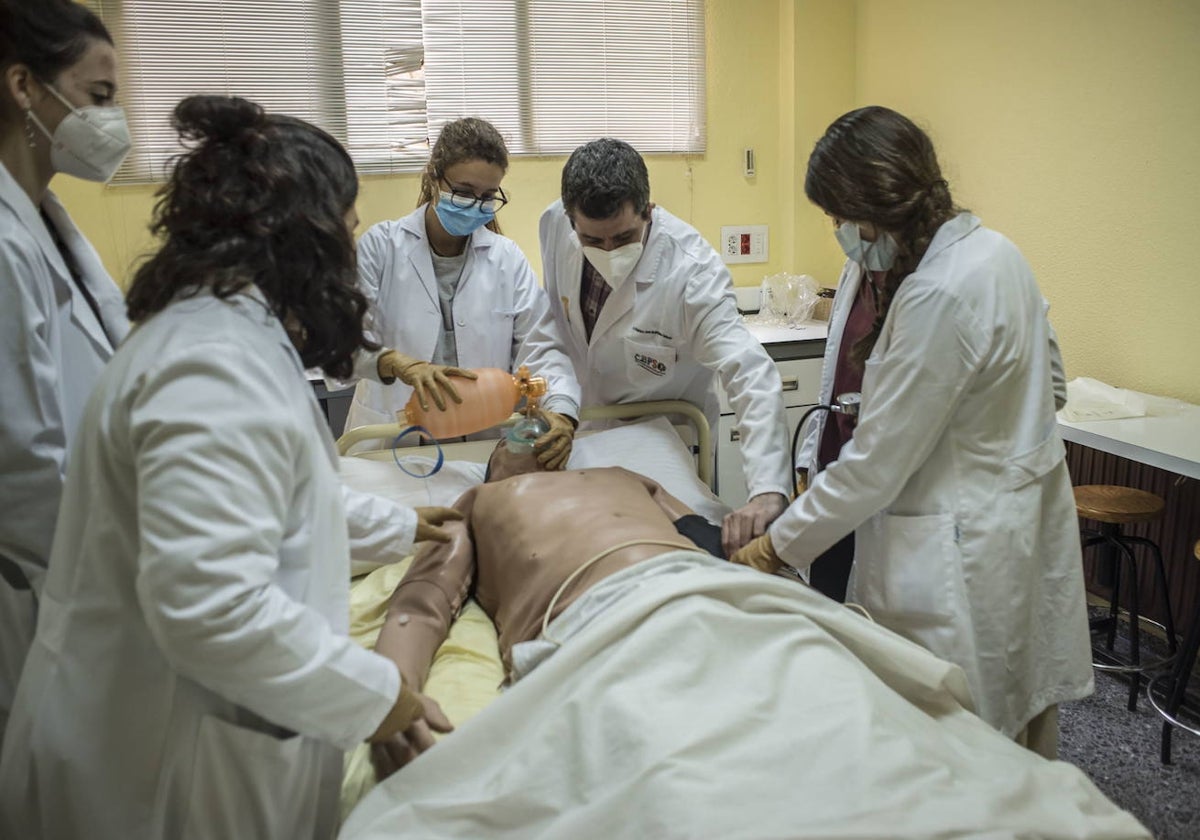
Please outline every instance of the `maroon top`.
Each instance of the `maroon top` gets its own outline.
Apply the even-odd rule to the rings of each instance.
[[[862,338],[870,333],[876,316],[875,292],[873,283],[865,275],[860,284],[855,298],[851,305],[843,331],[834,372],[831,399],[835,401],[839,394],[861,392],[864,371],[862,366],[851,361],[850,356],[853,347]],[[841,449],[852,437],[857,418],[838,412],[831,412],[825,424],[818,452],[818,465],[821,470],[839,457]],[[886,272],[872,272],[875,282],[882,282]]]

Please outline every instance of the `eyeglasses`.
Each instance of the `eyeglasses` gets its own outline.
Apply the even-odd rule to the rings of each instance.
[[[508,203],[508,199],[502,189],[498,188],[496,194],[484,197],[477,196],[472,193],[457,190],[448,184],[450,187],[449,192],[442,190],[442,196],[449,196],[450,203],[454,206],[460,208],[468,208],[478,205],[483,212],[495,213]]]

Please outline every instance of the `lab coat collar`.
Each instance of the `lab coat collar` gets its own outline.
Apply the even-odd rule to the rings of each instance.
[[[81,274],[81,281],[92,291],[100,310],[100,316],[112,330],[112,340],[76,287],[69,270],[38,208],[15,180],[5,166],[0,162],[0,198],[36,242],[50,267],[55,281],[72,297],[71,318],[107,358],[127,331],[122,298],[96,289],[92,279],[98,272],[109,282],[111,280],[85,242],[61,203],[48,189],[41,205],[61,236],[64,246],[71,251]]]
[[[420,247],[406,247],[410,263],[432,304],[440,311],[440,302],[436,277],[432,261],[432,251],[425,224],[425,214],[428,203],[421,206],[400,220],[400,227],[407,237],[413,237],[420,242]],[[466,260],[459,286],[468,282],[472,273],[471,269],[476,257],[477,252],[487,252],[498,239],[498,235],[485,227],[473,232],[466,246]]]
[[[939,253],[966,236],[981,226],[981,222],[979,218],[968,212],[963,212],[946,222],[938,229],[918,267],[923,266]]]
[[[308,387],[308,380],[302,360],[280,320],[272,309],[264,293],[252,282],[230,297],[225,301],[254,324],[269,331],[283,348],[286,355],[290,359],[298,377]],[[318,428],[327,431],[321,435],[326,453],[336,470],[338,463],[338,454],[327,421],[310,387],[308,389],[309,403],[314,422]]]

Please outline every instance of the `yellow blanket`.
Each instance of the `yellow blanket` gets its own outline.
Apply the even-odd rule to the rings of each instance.
[[[453,724],[459,726],[479,712],[498,695],[504,674],[499,654],[497,635],[493,623],[474,601],[470,600],[452,626],[449,636],[437,652],[424,692],[438,702]],[[352,581],[350,604],[350,636],[366,648],[373,647],[383,623],[391,595],[410,565],[411,557],[399,563],[387,565]],[[346,754],[341,800],[343,820],[357,803],[376,783],[367,748],[365,744]]]

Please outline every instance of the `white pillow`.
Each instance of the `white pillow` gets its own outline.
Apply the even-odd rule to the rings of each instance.
[[[441,470],[427,479],[412,477],[401,471],[391,459],[379,460],[344,455],[340,460],[340,473],[346,484],[354,490],[378,495],[409,507],[426,506],[450,506],[469,488],[483,481],[486,464],[469,461],[445,461]],[[401,455],[400,460],[408,470],[425,475],[433,466],[436,460],[423,456]]]
[[[577,469],[619,466],[656,480],[671,494],[709,522],[719,525],[729,510],[697,476],[695,459],[666,418],[656,417],[590,433],[584,432],[576,437],[567,468]],[[353,489],[376,494],[408,506],[449,506],[470,487],[483,482],[486,463],[447,459],[439,472],[427,479],[416,478],[403,473],[390,457],[384,459],[345,456],[340,459],[342,479]],[[427,473],[436,461],[426,456],[400,454],[400,461],[408,469],[419,474]],[[495,443],[488,441],[486,450],[489,454]]]
[[[723,518],[731,509],[717,498],[699,478],[696,471],[696,460],[667,419],[660,416],[577,436],[567,466],[571,469],[619,466],[653,479],[695,512],[713,524],[720,525]]]

